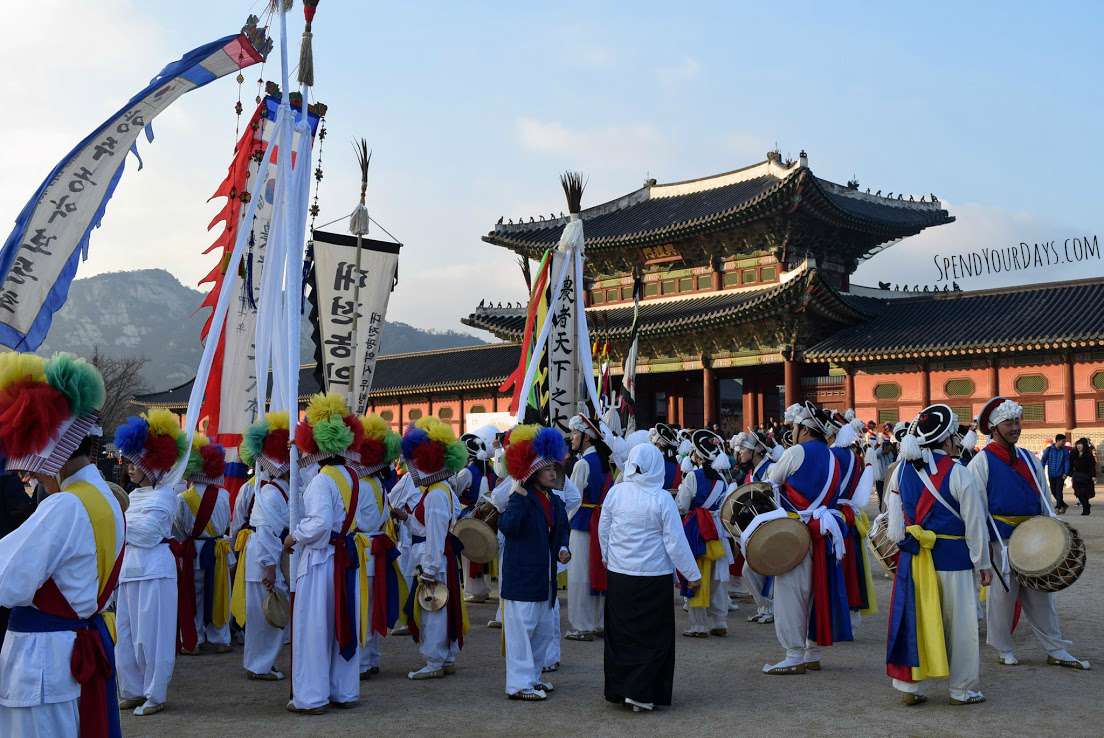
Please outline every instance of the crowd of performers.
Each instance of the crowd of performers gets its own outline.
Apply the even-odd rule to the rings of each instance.
[[[923,680],[948,677],[952,705],[983,702],[979,686],[979,600],[985,601],[988,642],[1003,665],[1016,665],[1011,634],[1022,611],[1052,665],[1088,670],[1062,637],[1053,594],[1028,588],[1008,573],[1007,542],[1019,524],[1052,513],[1039,460],[1017,444],[1023,408],[1002,397],[991,399],[977,419],[978,430],[992,439],[975,453],[976,436],[944,405],[934,405],[877,439],[854,419],[806,403],[788,408],[784,431],[745,431],[726,441],[714,432],[659,426],[622,435],[583,413],[571,420],[569,440],[550,428],[522,424],[504,433],[485,427],[457,439],[449,423],[424,416],[399,436],[379,415],[355,416],[336,393],[313,396],[292,438],[287,413],[272,412],[244,432],[238,455],[254,472],[232,503],[224,485],[225,450],[199,435],[189,447],[175,415],[158,409],[128,420],[113,436],[137,487],[127,496],[107,485],[94,465],[104,388],[98,370],[78,358],[10,353],[0,356],[0,447],[7,469],[31,472],[51,493],[24,525],[0,541],[0,606],[13,608],[0,657],[0,736],[119,735],[119,710],[145,716],[163,711],[177,655],[231,651],[232,630],[244,640],[243,667],[248,679],[283,681],[275,663],[283,648],[291,646],[291,711],[312,714],[357,703],[361,681],[380,671],[380,638],[410,634],[425,664],[407,674],[414,681],[453,675],[469,626],[468,603],[488,600],[492,573],[498,576],[499,611],[486,626],[503,629],[506,696],[523,701],[547,700],[561,659],[560,640],[605,641],[605,697],[639,711],[670,704],[674,669],[676,588],[688,613],[687,638],[726,637],[731,590],[749,593],[756,605],[748,621],[773,625],[782,653],[763,673],[794,676],[826,668],[823,647],[852,640],[853,624],[876,609],[866,507],[875,486],[885,502],[884,527],[898,566],[888,612],[887,673],[906,704],[921,704]],[[757,529],[776,521],[805,526],[810,544],[801,558],[777,576],[763,576],[751,565]],[[765,492],[765,505],[735,530],[721,515],[727,499],[749,485]],[[464,547],[455,531],[460,520],[494,523],[493,558]],[[303,512],[293,527],[289,513],[290,448],[298,448]],[[565,582],[569,630],[560,634],[560,591]],[[166,486],[175,466],[186,463],[183,482]]]

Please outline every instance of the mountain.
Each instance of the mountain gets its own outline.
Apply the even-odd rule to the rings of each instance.
[[[152,269],[109,273],[73,281],[66,304],[55,316],[48,336],[38,353],[47,355],[55,351],[67,351],[86,357],[96,351],[109,356],[143,357],[149,359],[142,374],[149,390],[166,389],[186,382],[193,377],[202,352],[199,335],[208,311],[196,312],[204,294],[183,285],[166,270]],[[438,349],[484,343],[479,338],[454,331],[428,331],[399,322],[389,322],[384,326],[381,342],[381,355]],[[305,361],[314,360],[314,350],[310,329],[304,320],[300,350]]]

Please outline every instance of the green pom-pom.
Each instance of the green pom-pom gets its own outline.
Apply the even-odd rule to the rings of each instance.
[[[188,440],[185,434],[181,433],[174,438],[177,451],[177,458],[178,460],[185,454],[190,452]]]
[[[239,453],[243,463],[253,467],[255,459],[261,452],[264,440],[268,433],[269,427],[267,421],[262,420],[248,428],[245,433],[239,449]]]
[[[466,446],[463,442],[456,441],[451,443],[446,447],[445,454],[445,469],[454,475],[467,465],[468,454]]]
[[[67,397],[73,414],[79,417],[102,408],[105,398],[105,388],[102,376],[96,368],[86,361],[68,353],[57,353],[45,364],[45,373],[47,381]]]
[[[185,477],[188,478],[196,476],[200,474],[202,470],[202,458],[198,450],[193,449],[189,455],[188,461],[185,470]]]
[[[401,454],[401,435],[393,431],[388,431],[384,438],[385,450],[384,461],[388,464],[393,463]]]
[[[354,438],[353,432],[345,423],[342,417],[333,417],[318,422],[313,427],[313,434],[315,442],[319,450],[328,454],[340,454],[348,449]]]

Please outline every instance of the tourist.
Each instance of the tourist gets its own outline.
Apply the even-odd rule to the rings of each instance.
[[[992,439],[970,462],[969,467],[984,487],[989,511],[1002,551],[1001,571],[1008,572],[1007,542],[1018,524],[1033,516],[1052,514],[1043,480],[1043,467],[1033,453],[1015,446],[1021,435],[1023,408],[1013,401],[999,396],[988,401],[978,416],[979,430]],[[1012,629],[1019,604],[1037,639],[1047,652],[1047,664],[1087,671],[1090,662],[1074,658],[1067,649],[1072,643],[1062,639],[1054,594],[1020,586],[1017,577],[1006,575],[1007,587],[990,587],[987,602],[987,643],[997,649],[1000,664],[1010,666],[1020,664],[1013,650]]]
[[[1055,501],[1056,511],[1060,514],[1065,513],[1068,507],[1063,498],[1063,489],[1065,478],[1070,475],[1070,450],[1066,444],[1066,436],[1062,434],[1056,434],[1053,445],[1047,445],[1042,454],[1041,461],[1049,481],[1050,491]]]
[[[675,502],[663,487],[664,465],[660,450],[645,444],[630,450],[623,481],[610,489],[599,525],[600,549],[609,573],[605,607],[604,694],[607,701],[630,706],[637,712],[671,704],[676,648],[672,575],[677,570],[686,581],[690,593],[698,589],[702,578],[684,533]]]
[[[1082,508],[1081,515],[1086,516],[1090,514],[1090,500],[1095,496],[1096,458],[1091,444],[1087,438],[1081,437],[1076,443],[1071,453],[1070,463],[1073,491],[1075,496]]]
[[[591,641],[603,631],[602,598],[605,589],[604,574],[599,552],[595,550],[596,534],[591,522],[598,515],[606,492],[612,483],[611,450],[604,440],[598,425],[586,415],[578,414],[569,421],[571,433],[571,450],[577,459],[570,474],[571,480],[582,493],[582,505],[571,519],[570,547],[571,555],[568,572],[568,619],[572,628],[563,636],[568,640]]]

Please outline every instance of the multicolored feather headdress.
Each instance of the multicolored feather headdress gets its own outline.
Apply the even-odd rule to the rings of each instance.
[[[211,443],[206,435],[197,433],[194,437],[184,477],[187,481],[204,485],[209,484],[222,485],[226,466],[225,451],[223,446]]]
[[[34,354],[8,353],[0,355],[0,454],[6,457],[6,469],[56,474],[88,435],[100,435],[99,414],[105,399],[104,383],[100,372],[90,363],[66,353],[56,354],[48,361]]]
[[[539,471],[545,468],[557,466],[562,463],[567,454],[567,447],[562,435],[554,429],[535,425],[519,425],[511,431],[509,444],[505,453],[506,467],[509,475],[522,484]]]
[[[311,397],[306,410],[305,417],[297,426],[295,443],[301,455],[300,464],[304,467],[330,457],[339,456],[350,462],[359,463],[360,459],[359,449],[363,440],[364,428],[359,418],[350,411],[343,396],[335,392],[319,393]]]
[[[375,414],[369,414],[359,418],[363,431],[362,439],[358,449],[360,458],[358,471],[364,475],[373,474],[393,463],[401,454],[401,437],[397,432],[390,430],[390,424],[380,416]]]
[[[171,411],[161,408],[155,408],[139,416],[132,416],[116,430],[114,442],[124,457],[147,475],[155,485],[159,482],[188,451],[186,434],[181,429],[179,420]]]
[[[289,414],[285,411],[267,412],[263,419],[249,427],[243,435],[243,439],[239,447],[239,457],[244,464],[251,467],[258,466],[275,479],[287,473],[290,467],[289,424]]]
[[[465,444],[457,440],[451,426],[432,416],[427,416],[418,420],[403,436],[401,445],[402,455],[416,485],[423,486],[443,480],[456,473],[467,464],[468,453]]]

